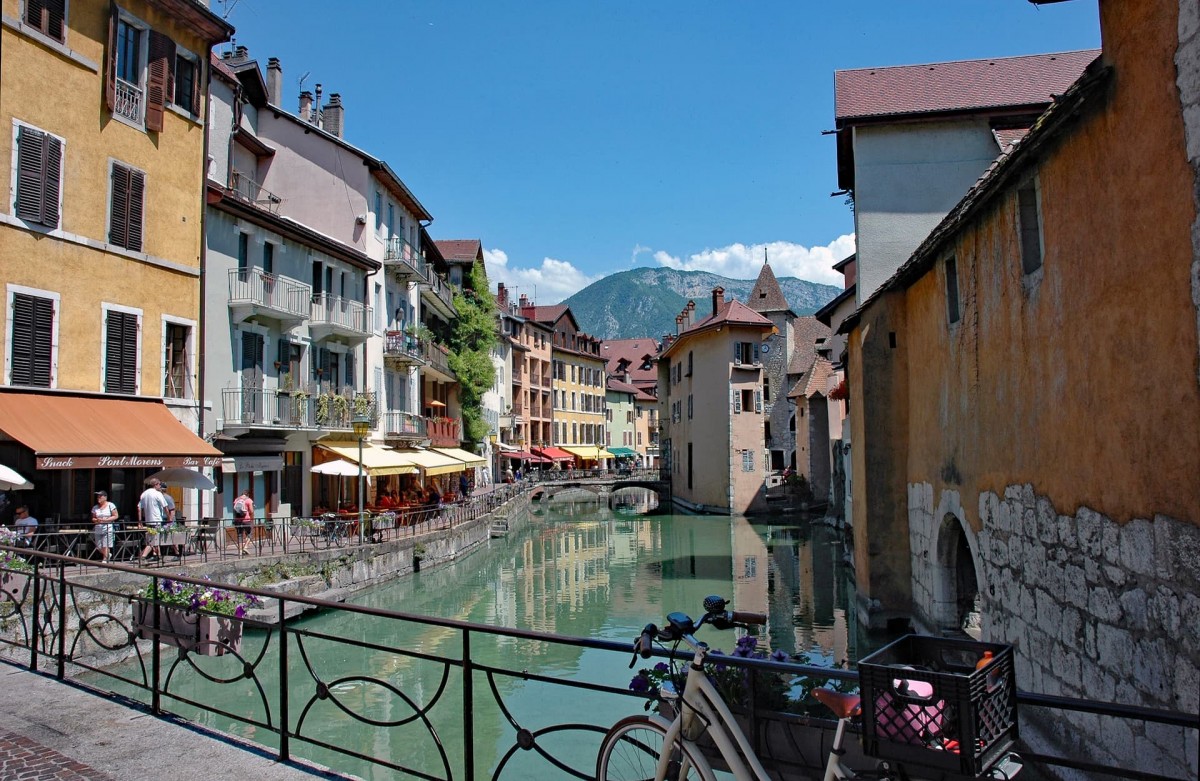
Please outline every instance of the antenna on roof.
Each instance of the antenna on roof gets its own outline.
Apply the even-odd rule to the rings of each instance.
[[[307,71],[298,78],[299,92],[303,92],[303,85],[305,81],[308,77],[312,71]]]
[[[766,246],[764,246],[764,265],[769,265],[768,252],[768,250]]]
[[[228,19],[229,16],[241,0],[220,0],[221,3],[224,9],[221,15],[221,19]]]

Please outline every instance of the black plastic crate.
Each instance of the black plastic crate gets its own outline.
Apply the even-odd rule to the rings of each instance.
[[[1014,657],[1011,645],[915,635],[907,635],[859,661],[864,753],[874,757],[942,769],[968,776],[981,776],[1018,738]],[[993,654],[993,660],[980,670],[975,667],[989,649]]]

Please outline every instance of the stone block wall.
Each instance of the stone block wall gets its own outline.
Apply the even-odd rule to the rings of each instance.
[[[915,611],[919,620],[934,627],[944,625],[949,597],[944,561],[938,554],[943,535],[957,527],[948,517],[979,522],[964,523],[982,599],[982,639],[1013,644],[1016,651],[1018,686],[1025,691],[1122,704],[1145,706],[1195,714],[1200,704],[1200,528],[1162,516],[1120,524],[1088,508],[1061,515],[1047,498],[1036,495],[1031,484],[1009,486],[1002,495],[982,493],[974,519],[960,506],[957,491],[943,491],[935,504],[932,486],[915,483],[908,492]],[[1119,767],[1193,778],[1199,773],[1197,731],[1096,715],[1023,709],[1022,737],[1046,753],[1089,758]],[[1063,778],[1085,778],[1067,771]]]

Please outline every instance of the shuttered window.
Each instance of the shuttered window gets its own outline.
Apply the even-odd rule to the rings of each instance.
[[[197,117],[200,115],[199,75],[199,68],[197,60],[189,55],[177,52],[175,57],[174,80],[172,91],[173,96],[172,103]]]
[[[148,130],[162,132],[164,112],[168,97],[174,95],[174,76],[176,64],[176,48],[174,42],[167,36],[152,29],[149,33],[149,51],[147,72],[145,124]]]
[[[137,390],[138,326],[138,318],[136,314],[109,310],[107,314],[105,344],[105,391],[109,393],[135,394]]]
[[[66,0],[25,0],[23,19],[26,25],[34,28],[51,38],[61,42],[65,42],[65,28]]]
[[[12,299],[11,319],[12,327],[12,341],[10,347],[10,381],[12,385],[50,387],[52,379],[54,300],[31,295],[15,293]]]
[[[190,333],[189,326],[177,324],[168,324],[166,330],[164,396],[170,398],[190,398],[190,375],[187,349]]]
[[[109,240],[111,244],[134,251],[142,251],[143,239],[143,217],[145,182],[145,175],[141,172],[115,162],[112,164],[111,183],[111,198]]]
[[[15,211],[17,217],[27,222],[54,228],[59,227],[63,145],[61,140],[45,132],[19,124],[17,138],[17,177]]]

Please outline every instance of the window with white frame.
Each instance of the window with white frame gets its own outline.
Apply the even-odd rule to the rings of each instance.
[[[12,193],[12,213],[23,221],[53,229],[59,227],[62,203],[62,182],[64,143],[63,139],[28,125],[14,122],[14,139]]]
[[[142,22],[114,7],[114,19],[109,28],[114,28],[115,38],[112,43],[107,64],[110,85],[107,89],[110,106],[114,116],[138,126],[143,125],[145,119],[146,99],[145,70],[148,57],[148,27]]]
[[[13,385],[54,388],[55,378],[58,294],[22,289],[16,290],[9,288],[9,330],[8,383]]]
[[[744,472],[754,472],[754,451],[750,449],[745,449],[742,454],[742,467]]]
[[[114,307],[105,309],[104,366],[104,390],[108,393],[134,394],[138,392],[140,365],[139,337],[141,328],[141,313],[135,310]]]
[[[167,321],[164,325],[164,383],[163,396],[167,398],[189,399],[194,397],[191,376],[191,343],[193,330],[191,325],[184,323]]]
[[[66,24],[66,0],[23,0],[22,21],[28,26],[56,41],[65,42]]]
[[[200,114],[200,68],[197,56],[177,45],[175,53],[174,64],[170,87],[171,91],[171,103],[197,118]]]

